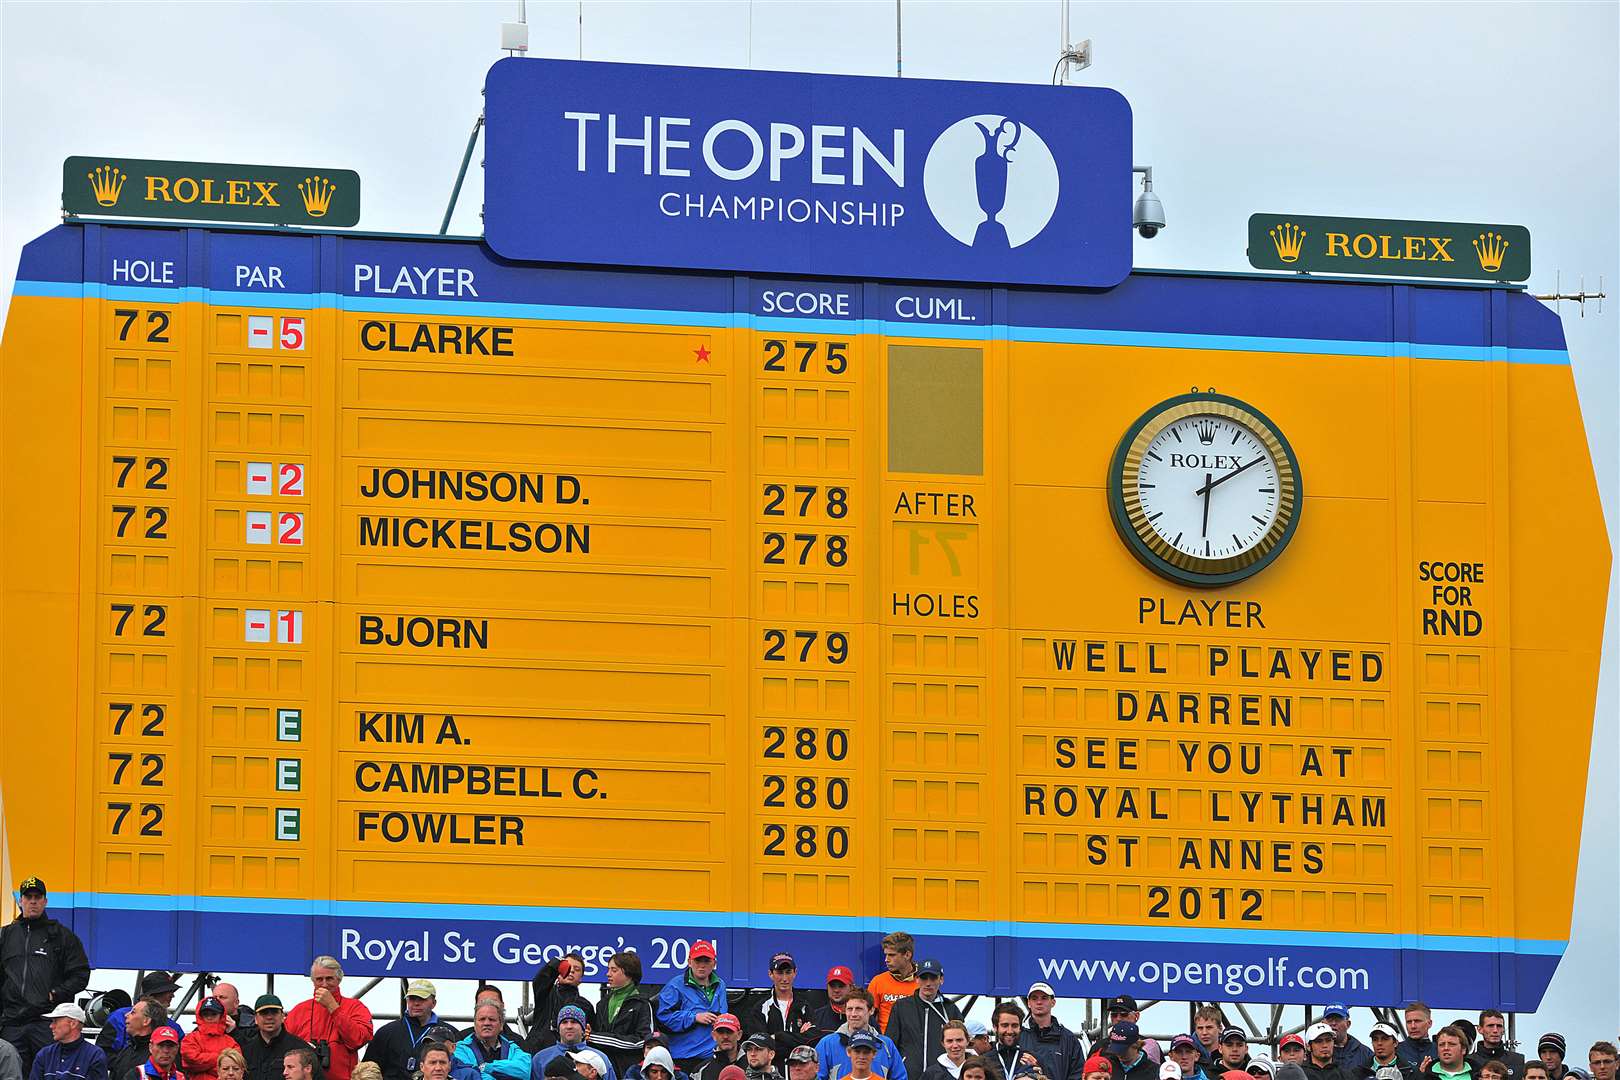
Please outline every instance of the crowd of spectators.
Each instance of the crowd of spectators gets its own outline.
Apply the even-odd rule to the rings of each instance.
[[[771,956],[768,989],[732,992],[717,972],[713,945],[695,941],[683,974],[651,992],[635,951],[614,954],[595,1000],[581,989],[586,960],[575,953],[544,965],[532,980],[535,1011],[521,1031],[513,1027],[502,990],[491,984],[478,988],[471,1028],[458,1029],[438,1017],[436,986],[424,978],[408,982],[401,1017],[377,1027],[367,1006],[342,994],[343,968],[332,956],[317,957],[310,968],[311,994],[289,1010],[275,993],[261,994],[249,1008],[231,983],[218,981],[196,1006],[189,1025],[172,1008],[181,982],[164,970],[144,975],[137,1000],[108,1014],[93,1042],[83,1034],[89,1017],[75,999],[89,985],[90,966],[78,937],[47,915],[45,883],[32,877],[22,883],[19,918],[0,931],[0,1080],[874,1080],[1616,1080],[1616,1045],[1593,1042],[1583,1066],[1566,1062],[1566,1039],[1554,1031],[1540,1036],[1535,1059],[1515,1051],[1506,1040],[1506,1017],[1493,1008],[1435,1029],[1432,1011],[1420,1001],[1404,1007],[1404,1033],[1387,1021],[1373,1024],[1365,1044],[1352,1033],[1348,1008],[1330,1003],[1304,1032],[1283,1035],[1264,1053],[1214,1005],[1195,1010],[1191,1031],[1160,1042],[1141,1033],[1138,1004],[1127,995],[1109,1001],[1109,1023],[1091,1046],[1056,1019],[1054,987],[1036,981],[1021,1000],[996,1003],[988,1026],[969,1020],[943,992],[945,970],[937,959],[916,960],[911,935],[894,932],[883,939],[884,970],[860,986],[851,968],[837,964],[827,972],[824,991],[797,988],[797,962],[785,951]]]

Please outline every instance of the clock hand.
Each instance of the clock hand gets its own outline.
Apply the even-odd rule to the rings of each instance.
[[[1210,474],[1206,474],[1206,481],[1204,486],[1195,491],[1195,495],[1207,495],[1212,488],[1221,484],[1265,459],[1258,455],[1249,462],[1226,474],[1223,474],[1220,478],[1211,480]]]
[[[1201,535],[1207,537],[1207,530],[1210,502],[1210,495],[1213,485],[1210,479],[1212,474],[1206,473],[1206,480],[1204,486],[1196,492],[1203,495],[1203,513]]]

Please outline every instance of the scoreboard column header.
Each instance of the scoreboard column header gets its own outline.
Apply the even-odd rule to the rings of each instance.
[[[504,257],[522,260],[724,269],[733,271],[1112,287],[1131,270],[1131,111],[1124,98],[1111,90],[515,59],[498,61],[487,77],[486,233],[489,244]]]

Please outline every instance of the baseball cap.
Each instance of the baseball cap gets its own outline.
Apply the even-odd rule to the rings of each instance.
[[[1218,1039],[1218,1043],[1225,1043],[1229,1041],[1236,1041],[1247,1042],[1247,1036],[1243,1029],[1229,1025],[1221,1030]]]
[[[1108,1031],[1109,1042],[1108,1047],[1109,1052],[1114,1053],[1122,1051],[1139,1038],[1140,1034],[1138,1026],[1134,1023],[1127,1021],[1121,1021],[1111,1026]]]
[[[1323,1017],[1333,1017],[1348,1018],[1349,1015],[1347,1007],[1341,1003],[1334,1003],[1323,1006],[1322,1013]]]
[[[1252,1057],[1246,1068],[1251,1076],[1258,1076],[1271,1077],[1274,1073],[1274,1063],[1266,1054],[1257,1054]]]
[[[879,1045],[875,1036],[870,1031],[865,1030],[851,1034],[848,1038],[848,1049],[864,1048],[875,1051]]]
[[[943,978],[944,973],[943,968],[937,960],[931,959],[925,959],[917,965],[916,975],[920,977],[924,975],[931,975]]]
[[[1099,1072],[1112,1074],[1112,1066],[1108,1059],[1099,1053],[1093,1053],[1086,1061],[1083,1067],[1083,1075]]]
[[[769,970],[774,971],[780,968],[792,969],[796,969],[796,962],[791,954],[784,952],[777,952],[771,957],[769,965]]]
[[[576,1051],[570,1051],[569,1055],[573,1061],[586,1064],[595,1070],[599,1077],[606,1077],[610,1074],[605,1058],[595,1050],[587,1048]]]
[[[711,1030],[728,1029],[734,1032],[740,1032],[740,1022],[734,1014],[728,1012],[718,1015],[711,1025]]]
[[[25,895],[31,893],[47,894],[47,889],[44,880],[37,876],[32,876],[23,880],[19,887],[19,895]]]
[[[1308,1027],[1304,1033],[1304,1039],[1306,1043],[1313,1042],[1322,1037],[1327,1036],[1331,1037],[1333,1033],[1332,1029],[1325,1023],[1317,1022]]]
[[[1160,1065],[1159,1074],[1160,1080],[1181,1080],[1183,1074],[1179,1065],[1172,1060],[1167,1059]]]
[[[1538,1052],[1543,1049],[1552,1049],[1562,1056],[1566,1054],[1566,1039],[1561,1033],[1549,1032],[1541,1036],[1538,1042]]]
[[[835,965],[829,969],[826,978],[826,983],[840,982],[846,985],[854,986],[854,975],[849,967],[841,965]]]
[[[152,1045],[166,1042],[179,1043],[182,1037],[179,1029],[172,1024],[164,1024],[154,1029],[150,1035],[149,1040]]]
[[[225,1011],[223,1004],[217,997],[210,996],[202,1000],[199,1004],[197,1010],[199,1015],[206,1012],[211,1012],[223,1015]]]
[[[972,1038],[989,1035],[989,1029],[982,1021],[974,1020],[967,1020],[968,1035]]]
[[[1279,1050],[1284,1047],[1294,1045],[1304,1048],[1306,1045],[1304,1038],[1298,1033],[1290,1033],[1281,1037],[1278,1044]]]
[[[1250,1074],[1244,1070],[1240,1069],[1232,1069],[1221,1073],[1220,1080],[1251,1080]]]
[[[436,998],[436,987],[432,981],[425,979],[411,980],[407,987],[405,997],[423,999]]]
[[[718,1075],[717,1080],[746,1080],[746,1072],[739,1066],[733,1064],[723,1067]]]
[[[793,1048],[788,1055],[788,1062],[793,1063],[819,1063],[816,1051],[813,1046],[801,1045]]]
[[[1169,1048],[1173,1051],[1180,1048],[1185,1047],[1191,1048],[1202,1051],[1202,1047],[1191,1035],[1185,1034],[1179,1034],[1172,1037],[1169,1044]]]
[[[86,1022],[86,1015],[82,1008],[72,1003],[61,1003],[50,1012],[45,1015],[44,1019],[49,1020],[64,1018],[75,1020],[82,1024]]]
[[[1378,1022],[1373,1025],[1370,1031],[1370,1035],[1377,1035],[1382,1034],[1399,1042],[1400,1036],[1397,1030],[1393,1025],[1386,1022]]]
[[[1119,995],[1109,1000],[1106,1011],[1113,1012],[1133,1012],[1138,1011],[1139,1007],[1134,997],[1127,995]]]
[[[267,993],[259,996],[256,1000],[254,1006],[255,1013],[269,1009],[284,1010],[282,1000],[276,995]]]
[[[1031,984],[1025,995],[1026,998],[1039,993],[1055,998],[1056,995],[1051,985],[1043,981],[1036,981]]]
[[[180,985],[169,972],[161,970],[149,972],[141,979],[140,988],[143,995],[155,995],[179,990]]]
[[[559,1009],[555,1019],[558,1025],[565,1021],[574,1021],[583,1026],[588,1022],[585,1011],[579,1005],[569,1004]]]
[[[759,1032],[751,1035],[743,1041],[742,1046],[745,1049],[752,1047],[769,1048],[774,1048],[774,1043],[770,1036],[762,1032]]]
[[[689,952],[689,959],[707,958],[712,960],[717,958],[715,946],[709,941],[700,939],[692,943]]]
[[[440,1022],[428,1025],[416,1042],[418,1047],[427,1042],[438,1042],[453,1043],[459,1040],[459,1035],[454,1026]]]

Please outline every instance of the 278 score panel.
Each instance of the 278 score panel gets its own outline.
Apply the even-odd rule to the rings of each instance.
[[[749,353],[752,369],[754,543],[752,604],[754,694],[751,739],[754,751],[751,855],[755,872],[752,902],[766,910],[788,911],[849,904],[857,899],[863,859],[851,774],[870,738],[864,730],[861,649],[863,550],[859,526],[862,345],[855,335],[755,332]]]

